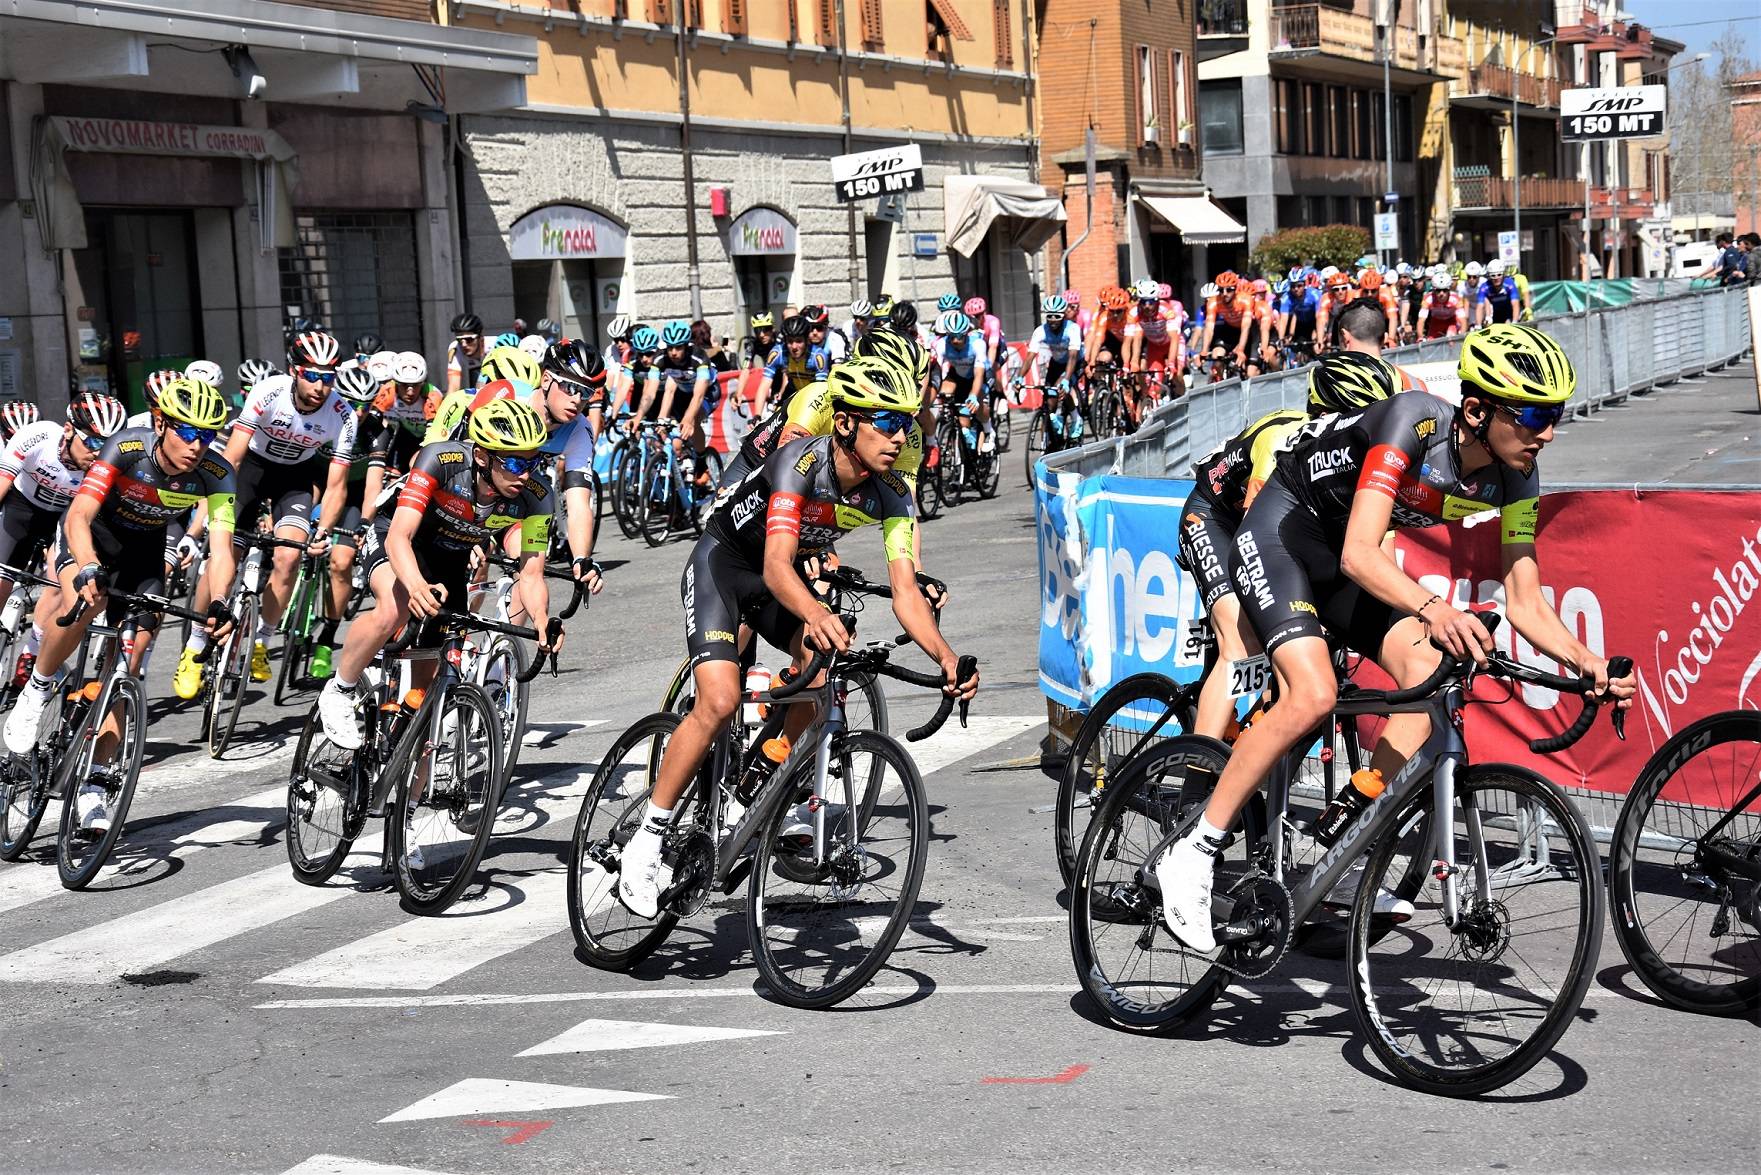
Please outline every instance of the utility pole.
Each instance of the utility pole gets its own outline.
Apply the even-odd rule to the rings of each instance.
[[[853,153],[853,142],[849,87],[848,57],[846,43],[845,0],[836,0],[835,17],[837,22],[836,43],[838,57],[843,139],[843,155]],[[850,298],[854,300],[863,296],[859,261],[856,243],[856,203],[852,201],[846,204],[847,216],[847,245]]]
[[[696,220],[696,205],[686,45],[686,6],[682,3],[677,6],[677,67],[679,75],[679,98],[681,117],[681,140],[683,163],[687,252],[687,273],[691,320],[702,319],[702,295]]]

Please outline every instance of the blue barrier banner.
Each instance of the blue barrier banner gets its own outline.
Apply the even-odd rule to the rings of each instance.
[[[1084,711],[1111,685],[1135,673],[1154,669],[1184,683],[1197,678],[1201,663],[1184,645],[1188,622],[1200,618],[1195,581],[1175,561],[1181,509],[1194,484],[1189,480],[1155,479],[1108,475],[1081,477],[1071,473],[1051,474],[1041,465],[1036,479],[1035,500],[1039,538],[1041,603],[1039,657],[1041,692],[1065,706]]]

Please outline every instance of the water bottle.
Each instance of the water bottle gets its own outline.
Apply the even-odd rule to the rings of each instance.
[[[5,603],[4,608],[0,610],[0,628],[8,632],[16,632],[24,609],[24,593],[15,586]]]
[[[1355,772],[1347,786],[1339,792],[1312,826],[1312,834],[1321,845],[1331,847],[1358,815],[1379,797],[1385,789],[1385,782],[1379,770],[1371,768]]]
[[[773,679],[769,670],[761,665],[755,665],[746,672],[744,688],[746,695],[771,689]],[[754,727],[763,722],[767,715],[769,706],[754,702],[745,702],[743,706],[743,722],[750,727]]]

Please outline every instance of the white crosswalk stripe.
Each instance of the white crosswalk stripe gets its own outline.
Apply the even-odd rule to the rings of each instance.
[[[283,1175],[447,1175],[443,1172],[397,1165],[376,1163],[338,1155],[318,1154],[283,1172]]]

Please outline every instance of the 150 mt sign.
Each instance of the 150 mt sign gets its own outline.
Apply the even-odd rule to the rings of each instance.
[[[1563,141],[1575,141],[1653,137],[1663,134],[1668,90],[1663,84],[1612,88],[1572,88],[1561,91],[1561,120]]]
[[[895,147],[833,157],[830,162],[835,193],[840,202],[882,197],[894,193],[922,190],[924,186],[921,151],[917,144],[905,144]]]

